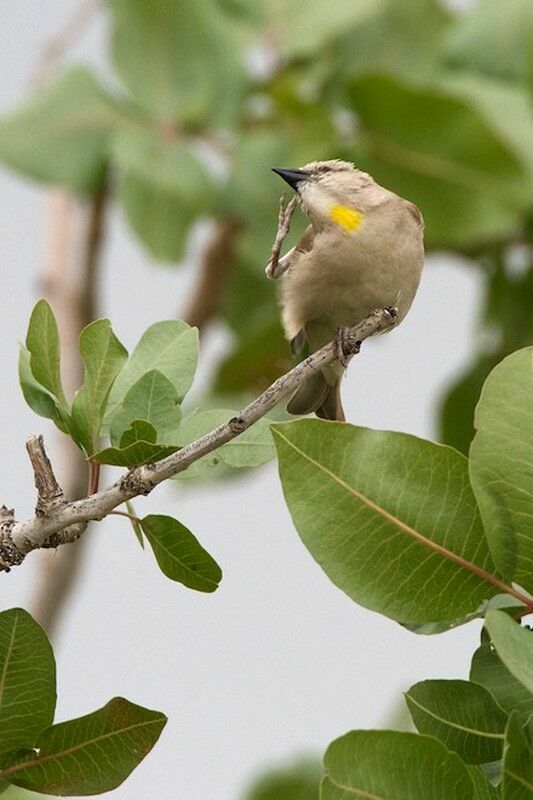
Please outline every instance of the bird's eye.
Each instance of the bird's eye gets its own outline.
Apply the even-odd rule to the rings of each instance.
[[[320,165],[322,166],[317,167],[315,171],[318,174],[322,174],[331,171],[331,167],[324,165]]]

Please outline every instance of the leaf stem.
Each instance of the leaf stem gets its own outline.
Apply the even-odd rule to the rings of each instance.
[[[115,515],[127,518],[136,523],[140,525],[142,524],[142,520],[138,517],[129,513],[122,511],[114,510],[110,512],[109,511],[109,515]]]

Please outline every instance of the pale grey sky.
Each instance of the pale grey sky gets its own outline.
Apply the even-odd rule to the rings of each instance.
[[[307,752],[322,753],[330,740],[352,728],[380,727],[411,683],[427,677],[464,677],[480,631],[478,623],[434,638],[416,637],[390,621],[355,605],[328,581],[297,538],[284,503],[274,464],[237,482],[178,493],[173,486],[163,487],[138,504],[138,511],[176,514],[190,528],[224,568],[224,582],[214,595],[195,594],[163,578],[149,553],[142,553],[127,526],[117,518],[95,526],[83,578],[62,629],[57,651],[59,686],[58,720],[87,713],[117,694],[166,713],[170,719],[158,745],[124,785],[109,795],[116,800],[169,797],[197,800],[237,800],[245,784],[262,768]],[[468,360],[475,330],[480,284],[476,268],[442,257],[429,260],[413,310],[399,330],[368,344],[351,367],[345,386],[345,404],[350,421],[373,427],[402,430],[430,438],[434,432],[434,403],[446,385]],[[19,517],[31,514],[34,498],[32,481],[23,443],[29,434],[43,432],[54,442],[50,427],[23,405],[16,378],[17,342],[24,337],[29,312],[38,295],[37,275],[44,255],[46,191],[1,170],[0,261],[4,283],[0,333],[2,456],[0,464],[0,502],[15,506]],[[129,231],[119,211],[113,211],[104,259],[104,307],[121,339],[130,347],[152,321],[172,317],[192,278],[191,264],[176,268],[154,264]],[[77,0],[4,0],[0,5],[0,29],[4,33],[0,59],[0,111],[4,112],[24,97],[38,48],[56,29]],[[0,608],[28,605],[36,577],[36,555],[1,579]],[[101,64],[106,26],[97,23],[73,56]],[[224,331],[212,332],[201,369],[209,370],[210,355],[224,347]]]

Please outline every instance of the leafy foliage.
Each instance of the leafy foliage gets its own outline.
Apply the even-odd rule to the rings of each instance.
[[[483,631],[481,646],[475,652],[472,660],[470,674],[470,680],[485,687],[492,695],[503,710],[510,714],[514,709],[527,716],[533,713],[533,693],[529,692],[525,687],[504,664],[496,652],[486,631]]]
[[[24,609],[14,609],[0,613],[0,766],[6,760],[6,756],[12,751],[32,745],[38,733],[52,723],[56,704],[56,687],[55,664],[52,650],[44,632]]]
[[[140,762],[156,742],[167,719],[159,712],[150,711],[121,698],[115,698],[101,709],[78,719],[53,725],[56,698],[54,657],[45,633],[26,611],[13,609],[0,613],[0,789],[12,784],[39,792],[48,792],[55,795],[84,795],[105,792],[119,785]]]
[[[526,723],[514,712],[510,716],[506,733],[506,747],[503,768],[503,778],[502,785],[503,797],[507,800],[530,800],[533,793],[533,727],[531,718]]]
[[[320,762],[316,762],[309,759],[297,763],[285,769],[277,769],[265,774],[257,780],[246,795],[244,800],[318,800],[319,794],[319,786],[322,775],[322,770]]]
[[[259,266],[268,256],[279,186],[268,170],[275,165],[297,166],[319,157],[345,156],[421,206],[425,217],[427,245],[473,254],[486,269],[487,283],[495,260],[512,263],[510,244],[531,241],[533,162],[530,145],[533,128],[533,113],[529,100],[533,82],[529,51],[533,37],[529,0],[487,1],[462,14],[448,13],[437,0],[343,0],[331,8],[319,0],[308,1],[303,25],[299,0],[284,0],[271,7],[262,0],[250,4],[239,0],[164,1],[114,0],[110,4],[112,62],[123,91],[105,90],[88,69],[70,68],[56,84],[0,122],[0,159],[23,174],[82,192],[93,191],[100,183],[104,164],[110,164],[118,178],[112,189],[136,235],[156,258],[178,262],[183,256],[190,231],[201,218],[238,219],[231,296],[220,311],[226,323],[235,328],[235,308],[246,309],[230,352],[216,378],[216,392],[247,392],[265,384],[289,357],[279,330],[274,292],[265,286]],[[530,342],[523,324],[513,344],[506,338],[493,353],[481,352],[457,387],[472,405],[489,370],[508,352]],[[467,412],[462,430],[453,429],[454,414],[445,407],[441,434],[466,453],[473,433]],[[516,317],[516,302],[497,309],[497,326],[511,324]],[[514,291],[516,279],[510,269],[504,276],[504,298]],[[50,402],[33,394],[34,402],[51,415]],[[258,367],[249,375],[251,356]],[[522,285],[520,298],[532,297]],[[258,282],[262,291],[249,292]]]
[[[107,448],[92,455],[94,461],[115,466],[130,467],[157,462],[179,449],[177,445],[173,446],[157,444],[157,432],[154,426],[144,419],[136,419],[122,432],[118,446]]]
[[[0,122],[0,159],[8,165],[35,179],[49,183],[65,185],[79,192],[90,192],[98,185],[109,153],[111,137],[115,126],[122,117],[116,103],[103,89],[92,74],[85,69],[75,68],[66,72],[55,85],[41,93],[26,106]]]
[[[14,784],[36,791],[64,795],[88,795],[109,791],[122,783],[155,744],[166,722],[166,718],[158,712],[150,711],[120,698],[114,698],[105,706],[92,714],[52,726],[43,732],[35,741],[35,748],[15,755],[12,761],[4,767],[3,774]]]
[[[231,86],[232,106],[237,106],[245,79],[240,43],[224,11],[212,0],[183,0],[177,4],[160,0],[148,5],[139,0],[113,0],[111,4],[114,26],[112,41],[113,61],[119,75],[137,101],[154,118],[163,122],[178,120],[191,125],[200,124],[207,120],[228,121],[229,105],[226,89]],[[144,58],[139,59],[139,52],[144,53]]]
[[[173,385],[180,400],[184,397],[192,384],[196,369],[198,353],[198,331],[179,320],[166,320],[152,324],[145,332],[118,376],[111,393],[109,405],[111,409],[124,398],[126,394],[146,373],[157,370]]]
[[[357,730],[334,742],[327,751],[320,797],[331,800],[362,796],[438,800],[525,800],[533,795],[531,714],[533,709],[532,632],[511,618],[520,609],[502,601],[502,592],[532,591],[531,348],[503,357],[529,344],[533,333],[532,186],[533,16],[529,0],[487,0],[461,15],[446,12],[436,0],[342,0],[333,5],[314,0],[306,4],[304,25],[299,0],[248,3],[243,0],[111,0],[111,59],[123,89],[106,91],[89,70],[74,68],[0,123],[0,160],[28,177],[86,194],[98,190],[107,165],[117,179],[110,188],[135,233],[154,257],[175,262],[183,257],[191,229],[205,216],[238,222],[231,255],[235,266],[219,313],[233,334],[232,345],[214,372],[211,390],[231,396],[259,391],[291,363],[279,324],[274,291],[257,268],[268,257],[279,187],[268,171],[271,166],[297,166],[316,158],[343,155],[422,207],[429,249],[445,248],[478,260],[487,286],[477,353],[441,406],[441,437],[466,455],[475,434],[469,460],[453,450],[402,435],[308,420],[272,427],[285,495],[302,540],[333,581],[357,602],[392,617],[416,632],[433,634],[486,614],[482,645],[473,657],[470,681],[428,681],[410,688],[406,698],[421,735]],[[107,320],[97,320],[82,333],[80,347],[86,376],[71,406],[62,389],[59,340],[52,310],[43,300],[34,309],[19,364],[21,388],[28,405],[72,438],[88,458],[129,468],[152,462],[181,448],[234,414],[206,405],[182,418],[181,404],[193,382],[198,354],[198,332],[180,321],[167,320],[149,327],[129,358]],[[0,793],[11,782],[39,791],[80,794],[107,791],[120,783],[155,742],[166,720],[119,697],[92,715],[54,726],[54,662],[45,635],[24,611],[0,613]],[[140,543],[147,537],[161,570],[170,578],[199,591],[214,591],[222,578],[218,565],[182,523],[161,514],[138,518],[129,503],[128,514]],[[267,462],[275,451],[266,420],[194,464],[181,477],[217,476]],[[293,800],[315,796],[314,783],[283,777],[256,790]],[[525,246],[525,262],[515,270],[515,245]],[[303,227],[300,218],[291,233],[293,242]],[[473,408],[485,382],[474,422]]]
[[[467,768],[456,754],[450,752],[439,742],[429,737],[408,733],[389,731],[353,731],[334,741],[326,752],[324,760],[326,775],[321,786],[321,800],[346,800],[350,797],[375,797],[408,798],[412,800],[448,800],[453,797],[469,800],[473,799],[473,784]]]
[[[221,465],[230,468],[248,468],[260,466],[274,457],[274,445],[269,429],[269,420],[261,419],[243,434],[218,448],[192,464],[185,472],[179,473],[177,477],[185,480],[196,477],[210,477]],[[235,415],[235,411],[220,409],[209,409],[205,411],[198,411],[184,418],[178,433],[177,442],[183,446],[195,440],[224,423]]]
[[[472,485],[478,501],[493,558],[501,572],[533,592],[533,511],[528,493],[533,483],[533,427],[531,423],[531,400],[533,396],[533,346],[514,353],[499,364],[489,376],[484,386],[475,416],[476,435],[471,448],[470,467]]]
[[[494,646],[499,657],[506,667],[517,679],[522,684],[533,694],[533,631],[522,627],[501,611],[492,610],[488,613],[486,621],[487,628]]]
[[[422,733],[431,735],[443,742],[449,749],[458,753],[466,763],[485,763],[498,760],[502,754],[506,717],[486,689],[465,681],[445,681],[433,680],[419,683],[409,689],[406,695],[406,700],[417,729]]]
[[[285,497],[301,539],[332,580],[359,603],[399,620],[416,633],[437,633],[484,614],[486,623],[481,646],[473,658],[470,680],[430,680],[416,684],[405,693],[408,706],[420,735],[355,730],[330,745],[325,757],[326,773],[320,795],[323,800],[345,800],[349,797],[471,797],[477,800],[531,797],[531,723],[527,721],[533,710],[533,632],[515,621],[513,615],[533,611],[533,601],[507,583],[507,596],[495,593],[506,586],[491,558],[489,544],[511,578],[519,574],[522,585],[529,586],[530,576],[527,541],[522,553],[521,572],[507,560],[514,547],[513,535],[526,535],[532,504],[528,483],[531,357],[528,348],[509,356],[488,376],[476,413],[477,434],[469,461],[454,450],[398,433],[371,431],[342,423],[308,420],[272,425]],[[494,531],[493,519],[512,526],[511,535]],[[446,749],[436,756],[437,739]],[[502,794],[487,778],[502,784]],[[482,516],[478,512],[473,489],[478,497]]]
[[[116,377],[127,358],[127,352],[115,335],[108,320],[98,320],[85,327],[80,336],[80,353],[85,369],[84,380],[74,399],[72,410],[72,424],[73,438],[90,457],[98,448],[99,436],[110,391]]]
[[[426,227],[426,240],[438,248],[444,245],[460,246],[471,240],[484,240],[490,230],[497,236],[505,235],[514,229],[517,213],[526,206],[530,180],[510,148],[502,144],[499,134],[480,113],[476,107],[450,88],[432,82],[427,86],[388,77],[362,76],[352,83],[349,94],[351,105],[361,118],[365,147],[359,160],[362,166],[384,185],[395,187],[399,194],[411,198],[423,211]],[[450,137],[449,132],[452,127],[457,131],[463,130],[466,134]]]
[[[192,589],[205,592],[211,592],[217,589],[223,573],[215,561],[201,546],[197,540],[189,530],[175,519],[162,515],[149,515],[140,520],[140,525],[152,548],[158,564],[165,575],[175,581],[179,582]]]
[[[467,568],[469,563],[489,573],[495,572],[469,483],[467,461],[454,450],[402,434],[368,430],[350,425],[311,420],[272,426],[276,445],[284,494],[298,531],[307,548],[333,581],[356,601],[402,622],[416,623],[452,619],[474,612],[482,601],[496,593],[494,586]]]

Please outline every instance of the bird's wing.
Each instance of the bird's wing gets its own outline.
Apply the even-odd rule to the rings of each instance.
[[[315,233],[315,232],[310,224],[303,234],[301,238],[293,250],[300,253],[304,253],[308,252],[312,249]]]

